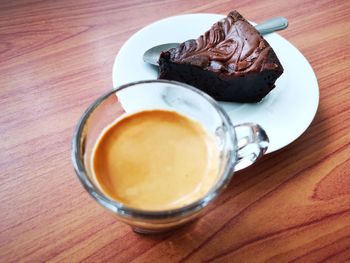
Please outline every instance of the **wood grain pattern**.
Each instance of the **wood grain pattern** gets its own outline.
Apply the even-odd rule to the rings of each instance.
[[[0,135],[0,212],[0,262],[76,262],[80,261],[91,262],[204,262],[288,262],[350,262],[350,17],[350,2],[345,0],[245,1],[177,0],[81,1],[4,0],[0,2]],[[264,157],[261,162],[235,176],[227,189],[200,220],[177,231],[156,236],[137,235],[94,202],[83,189],[73,171],[70,161],[70,142],[74,126],[84,109],[100,94],[112,86],[111,76],[113,60],[122,44],[135,32],[151,22],[176,14],[200,12],[227,14],[231,9],[237,9],[250,20],[258,22],[277,15],[286,16],[290,22],[290,28],[280,33],[299,48],[311,63],[317,75],[320,88],[320,106],[312,125],[299,139],[284,149]]]

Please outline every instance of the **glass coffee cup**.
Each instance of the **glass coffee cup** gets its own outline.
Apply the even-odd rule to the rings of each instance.
[[[244,168],[254,163],[266,152],[269,142],[268,138],[264,130],[258,124],[247,123],[234,126],[226,113],[215,100],[199,90],[191,86],[179,82],[162,80],[152,80],[131,83],[119,87],[99,97],[84,113],[78,123],[73,136],[71,157],[77,176],[89,194],[101,205],[116,215],[118,219],[130,225],[134,231],[142,233],[155,233],[165,231],[182,225],[198,217],[211,202],[216,198],[229,182],[234,172]],[[105,128],[116,120],[131,114],[147,110],[154,110],[157,109],[174,111],[199,123],[214,137],[219,154],[219,161],[218,178],[207,194],[196,201],[185,206],[174,209],[159,211],[150,211],[133,208],[110,198],[101,190],[92,173],[92,166],[91,159],[96,142]]]

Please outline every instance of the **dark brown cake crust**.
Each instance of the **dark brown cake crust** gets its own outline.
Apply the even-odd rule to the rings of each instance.
[[[270,92],[275,86],[274,84],[276,80],[283,72],[283,68],[273,50],[270,46],[257,30],[236,11],[231,11],[227,17],[214,24],[210,30],[196,40],[189,40],[181,44],[177,47],[161,53],[159,61],[159,78],[179,81],[184,82],[200,89],[218,100],[224,101],[241,102],[258,102]]]

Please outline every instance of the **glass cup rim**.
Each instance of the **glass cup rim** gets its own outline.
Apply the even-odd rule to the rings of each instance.
[[[94,110],[105,100],[110,96],[115,93],[130,87],[141,84],[154,83],[172,84],[186,88],[198,94],[208,101],[216,110],[228,128],[229,138],[234,146],[236,143],[236,136],[233,125],[228,115],[214,99],[205,93],[187,84],[170,80],[158,80],[144,80],[132,82],[114,88],[104,93],[94,100],[84,112],[81,116],[74,130],[71,146],[71,158],[74,169],[80,181],[89,194],[100,204],[106,208],[124,217],[144,219],[146,220],[171,218],[181,216],[199,211],[213,201],[232,177],[237,157],[236,152],[232,150],[228,152],[228,163],[225,168],[220,179],[213,186],[208,193],[198,200],[183,207],[173,209],[156,211],[143,210],[130,207],[120,202],[109,198],[98,189],[88,176],[80,154],[81,144],[82,144],[81,137],[84,131],[86,122]]]

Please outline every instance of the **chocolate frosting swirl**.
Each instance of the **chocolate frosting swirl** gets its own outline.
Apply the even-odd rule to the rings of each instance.
[[[177,48],[169,50],[170,60],[179,63],[189,64],[197,66],[207,70],[215,72],[221,75],[242,75],[248,72],[260,72],[264,68],[274,69],[279,65],[266,61],[269,52],[274,52],[269,45],[263,38],[257,30],[236,11],[232,11],[227,17],[216,23],[206,32],[197,39],[192,39],[180,44]]]

